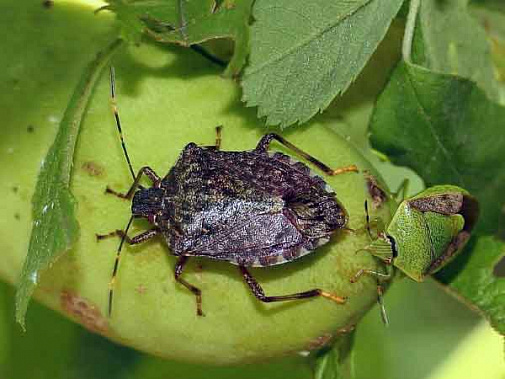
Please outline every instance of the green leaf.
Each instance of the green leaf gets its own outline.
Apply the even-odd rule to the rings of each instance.
[[[138,43],[141,39],[142,35],[146,34],[160,42],[172,43],[187,46],[218,38],[232,38],[235,42],[234,54],[224,74],[230,76],[237,75],[244,64],[248,53],[248,26],[253,0],[209,0],[197,1],[175,0],[159,0],[155,1],[147,0],[132,1],[118,0],[110,0],[107,8],[116,13],[118,18],[122,23],[123,33],[126,39]]]
[[[439,184],[456,184],[468,190],[480,201],[481,213],[477,231],[494,234],[497,230],[501,209],[505,201],[505,137],[505,109],[488,99],[484,93],[472,81],[449,75],[435,73],[417,66],[402,62],[395,70],[389,83],[379,98],[371,122],[371,141],[374,148],[387,155],[396,164],[411,167],[422,177],[428,186]]]
[[[501,104],[505,104],[505,2],[501,4],[503,12],[499,12],[491,7],[485,7],[484,4],[480,6],[470,6],[469,9],[473,17],[475,17],[484,28],[491,47],[491,57],[494,65],[496,78],[498,82],[501,96],[500,101]]]
[[[353,353],[354,331],[340,336],[331,349],[323,351],[316,357],[315,370],[315,379],[351,379],[355,377],[353,366]]]
[[[121,44],[121,40],[116,40],[97,56],[84,71],[82,76],[68,104],[54,141],[41,165],[36,187],[32,200],[32,217],[33,221],[28,253],[24,263],[16,295],[16,320],[24,327],[25,316],[30,298],[37,284],[41,272],[49,267],[63,254],[71,248],[78,238],[79,234],[79,226],[74,213],[76,203],[69,187],[71,176],[74,150],[82,119],[95,84],[103,68],[111,56]]]
[[[490,236],[473,238],[465,249],[452,264],[435,275],[438,280],[447,285],[448,290],[459,298],[473,305],[487,318],[492,326],[501,334],[505,336],[505,278],[502,271],[501,277],[495,275],[495,268],[499,261],[505,257],[505,243]]]
[[[243,100],[250,106],[258,106],[259,117],[267,116],[267,124],[272,125],[279,124],[283,127],[296,123],[306,121],[319,111],[325,109],[336,96],[344,92],[361,71],[383,37],[404,0],[360,0],[342,1],[312,0],[308,1],[296,0],[288,0],[276,1],[274,5],[269,0],[257,0],[254,6],[253,14],[255,21],[251,29],[251,45],[250,66],[246,69],[243,84]]]
[[[484,30],[468,11],[467,6],[467,0],[447,0],[443,2],[436,0],[425,0],[421,2],[419,17],[419,23],[427,61],[422,65],[436,72],[452,74],[473,80],[493,99],[498,99],[498,88],[494,75],[489,43]]]
[[[492,10],[499,11],[505,13],[505,3],[501,0],[469,0],[469,5],[472,6],[479,6],[489,8],[487,9]]]

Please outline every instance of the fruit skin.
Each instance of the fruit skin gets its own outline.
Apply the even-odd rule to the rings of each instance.
[[[197,260],[189,264],[184,273],[186,279],[202,288],[205,319],[195,316],[193,295],[173,281],[174,259],[160,239],[141,246],[125,248],[117,280],[114,314],[110,320],[106,317],[108,286],[118,240],[97,242],[94,235],[125,227],[130,213],[130,203],[104,194],[107,184],[119,190],[128,188],[131,179],[122,154],[109,104],[109,84],[105,74],[97,87],[81,129],[74,161],[72,190],[78,202],[77,214],[81,229],[81,238],[75,247],[41,276],[36,299],[79,322],[89,329],[137,349],[166,358],[219,365],[257,361],[310,349],[319,338],[355,324],[376,301],[376,287],[373,278],[365,278],[353,286],[348,280],[360,267],[376,268],[379,262],[368,254],[355,254],[357,250],[369,243],[366,233],[343,233],[311,255],[285,265],[251,270],[267,294],[291,293],[317,287],[350,298],[345,305],[338,305],[323,299],[313,299],[302,302],[278,304],[258,304],[233,267],[226,263]],[[145,47],[124,49],[114,59],[118,84],[118,102],[129,152],[136,169],[148,164],[159,172],[167,172],[187,142],[208,145],[214,143],[214,126],[223,124],[222,150],[250,150],[266,131],[252,110],[244,108],[239,100],[240,92],[235,82],[221,78],[216,69],[190,51]],[[62,91],[48,109],[20,105],[13,111],[11,132],[4,142],[7,152],[0,173],[7,183],[0,189],[1,206],[4,212],[0,233],[3,263],[0,268],[0,277],[12,284],[18,279],[27,248],[31,225],[30,201],[40,163],[54,136],[58,119],[76,82],[69,79],[67,91]],[[284,134],[290,141],[333,167],[354,164],[375,174],[373,169],[356,150],[332,131],[330,121],[296,129]],[[362,174],[326,178],[349,213],[349,228],[359,229],[364,226],[365,181]],[[394,205],[387,203],[376,216],[388,220]],[[146,229],[147,224],[139,222],[131,231],[132,235]],[[290,153],[276,145],[271,149]],[[29,133],[27,125],[35,127]]]

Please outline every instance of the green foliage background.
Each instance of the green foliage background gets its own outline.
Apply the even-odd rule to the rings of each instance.
[[[82,4],[57,3],[50,10],[37,3],[23,6],[3,0],[1,26],[9,37],[4,43],[5,51],[17,51],[17,55],[2,54],[5,75],[0,85],[5,89],[0,96],[0,101],[6,133],[2,143],[1,160],[8,163],[12,153],[9,149],[19,143],[26,143],[26,125],[51,113],[61,114],[84,67],[94,53],[107,44],[116,33],[111,15],[104,12],[94,16],[89,7]],[[205,376],[220,378],[235,377],[311,377],[312,370],[301,357],[276,362],[229,368],[215,368],[164,361],[109,342],[82,329],[35,303],[28,314],[28,334],[22,335],[13,321],[13,289],[4,283],[0,289],[0,376],[18,378],[35,376],[98,378],[103,377],[132,378],[199,378]],[[373,310],[359,326],[354,347],[357,378],[404,378],[407,371],[409,378],[427,378],[450,359],[460,343],[479,323],[480,318],[440,290],[433,280],[421,285],[404,281],[392,288],[385,299],[393,326],[386,330],[381,324],[377,309]],[[420,180],[412,174],[381,162],[368,151],[366,128],[375,101],[399,56],[402,25],[394,23],[378,50],[345,95],[329,106],[324,117],[315,120],[323,124],[332,118],[332,128],[363,150],[366,156],[376,164],[392,189],[406,176],[412,177],[414,190],[421,187]],[[455,357],[463,373],[453,374],[459,378],[473,378],[465,363],[486,360],[491,363],[480,368],[479,376],[487,369],[498,379],[503,368],[499,337],[484,333],[471,357]],[[39,167],[34,166],[7,179],[8,187],[37,174]],[[31,143],[34,157],[46,151],[53,138],[49,132],[36,144]],[[8,273],[17,271],[14,263],[4,260],[2,272],[3,279],[12,283],[15,279]],[[169,51],[196,61],[204,58],[182,48],[169,48]],[[25,191],[26,206],[21,215],[25,220],[29,213],[28,195]],[[2,248],[7,251],[16,241],[3,240]],[[481,85],[499,99],[500,89],[490,89],[485,84]],[[420,63],[423,49],[417,49],[415,55]],[[4,219],[5,224],[14,222]]]

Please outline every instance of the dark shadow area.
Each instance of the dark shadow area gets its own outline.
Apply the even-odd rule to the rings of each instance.
[[[471,256],[471,254],[477,242],[477,237],[473,236],[469,241],[461,253],[447,266],[435,274],[434,277],[439,281],[444,284],[448,284],[452,282],[457,276],[460,271],[464,269],[468,262]]]
[[[505,257],[502,257],[496,264],[494,267],[493,271],[493,275],[499,278],[501,278],[505,277]]]

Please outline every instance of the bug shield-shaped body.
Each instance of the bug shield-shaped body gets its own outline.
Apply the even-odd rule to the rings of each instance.
[[[310,252],[326,242],[335,231],[344,227],[347,221],[346,212],[324,180],[315,174],[303,163],[294,161],[288,156],[278,152],[271,154],[257,149],[243,152],[220,151],[190,143],[184,149],[175,165],[156,188],[141,189],[135,194],[132,205],[132,214],[146,218],[162,232],[173,254],[177,256],[200,256],[225,261],[244,266],[269,266],[293,260]]]
[[[470,237],[470,233],[478,217],[478,202],[468,192],[456,186],[445,185],[432,187],[411,198],[405,200],[401,203],[387,228],[383,237],[376,240],[370,245],[369,250],[374,254],[382,258],[393,259],[393,264],[414,280],[422,281],[426,275],[435,273],[455,257],[462,249]],[[386,251],[386,255],[380,254]]]

